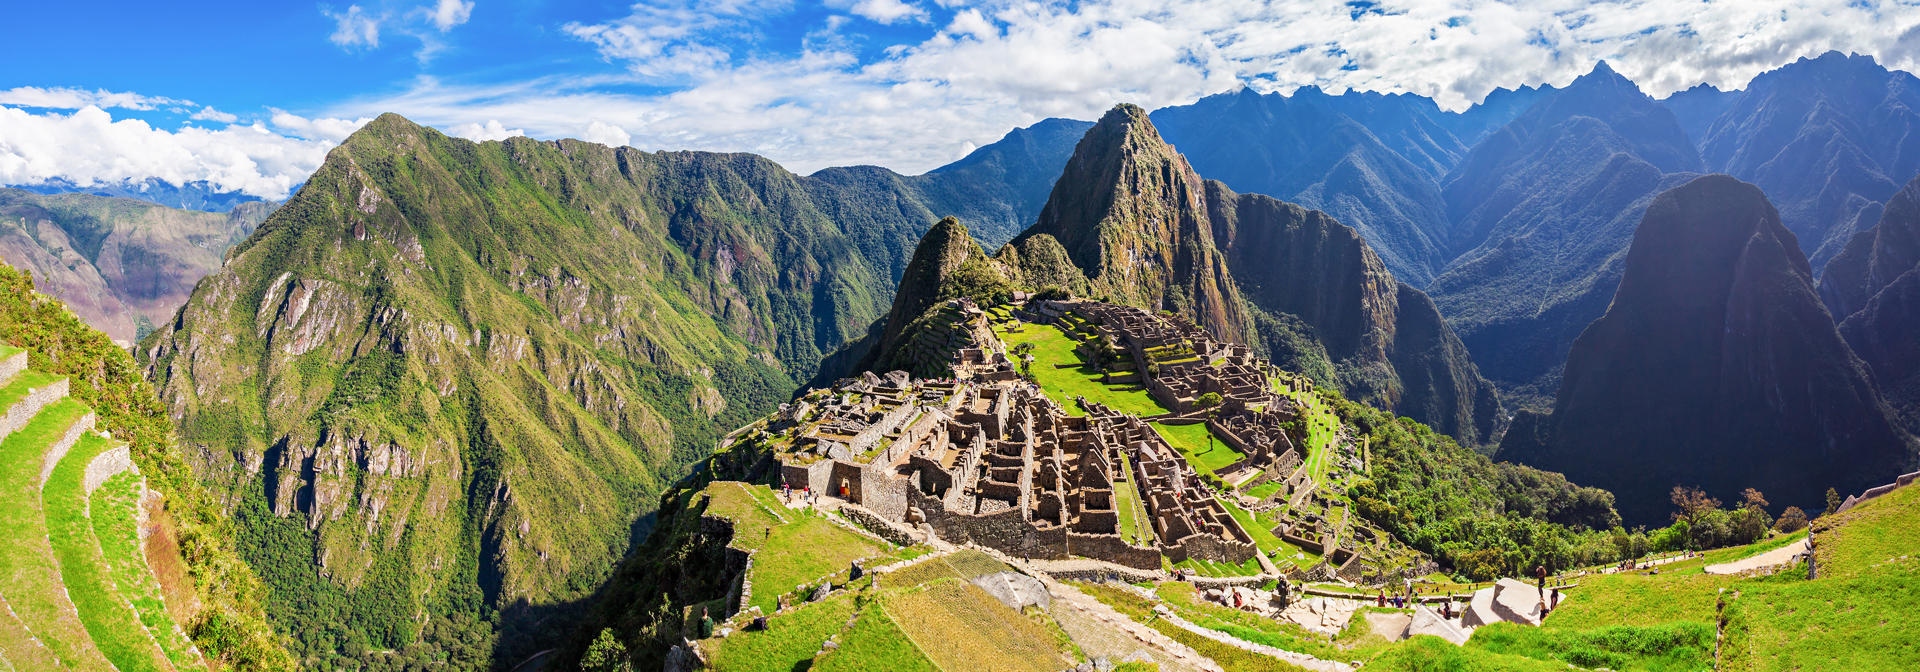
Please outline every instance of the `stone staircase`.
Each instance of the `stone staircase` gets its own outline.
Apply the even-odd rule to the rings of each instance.
[[[204,660],[167,611],[159,587],[142,550],[143,500],[150,496],[125,444],[96,429],[93,408],[70,396],[67,378],[30,369],[26,350],[0,345],[0,498],[0,589],[0,671],[69,669],[172,672],[206,666]]]

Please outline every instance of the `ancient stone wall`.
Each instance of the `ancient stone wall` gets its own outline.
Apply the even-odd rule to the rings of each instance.
[[[138,472],[137,466],[132,462],[128,446],[121,445],[96,455],[88,464],[85,470],[83,479],[85,492],[90,494],[114,475],[127,471]]]
[[[1191,558],[1233,564],[1239,564],[1251,559],[1258,552],[1257,547],[1252,544],[1225,540],[1210,534],[1194,534],[1181,539],[1177,545],[1184,551],[1183,559]]]
[[[1136,546],[1129,544],[1117,534],[1084,534],[1070,531],[1067,537],[1068,550],[1070,554],[1139,569],[1158,569],[1161,565],[1161,554],[1157,548]]]
[[[66,397],[68,393],[69,379],[61,378],[47,385],[35,389],[23,399],[7,409],[4,418],[0,418],[0,437],[5,437],[22,428],[46,405]]]
[[[90,431],[95,427],[96,415],[90,410],[77,421],[57,440],[47,447],[43,454],[43,464],[38,483],[44,484],[57,464],[85,432]]]
[[[919,541],[906,527],[892,522],[876,512],[859,505],[848,504],[840,507],[840,513],[854,523],[890,542],[902,546],[911,546]]]

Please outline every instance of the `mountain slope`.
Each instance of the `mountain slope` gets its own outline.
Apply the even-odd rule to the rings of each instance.
[[[1546,405],[1558,384],[1558,372],[1575,337],[1604,312],[1617,284],[1635,224],[1654,195],[1691,179],[1692,173],[1668,173],[1673,167],[1698,167],[1698,160],[1673,115],[1603,64],[1566,87],[1548,94],[1517,119],[1476,147],[1448,178],[1446,196],[1453,214],[1455,257],[1427,289],[1484,372],[1518,404]]]
[[[1873,372],[1879,389],[1910,430],[1920,425],[1920,365],[1920,341],[1913,337],[1920,325],[1920,251],[1920,178],[1916,178],[1890,198],[1880,219],[1872,229],[1855,234],[1847,247],[1830,262],[1818,288],[1828,308],[1840,321],[1840,334]]]
[[[1815,59],[1803,59],[1755,77],[1741,96],[1707,131],[1700,148],[1709,168],[1758,184],[1780,208],[1783,223],[1795,233],[1816,274],[1843,248],[1854,233],[1869,227],[1879,216],[1879,207],[1905,182],[1920,172],[1920,147],[1914,142],[1920,121],[1920,80],[1905,72],[1887,70],[1868,56],[1829,52]]]
[[[1813,289],[1811,272],[1793,237],[1758,187],[1719,175],[1699,178],[1656,197],[1636,231],[1612,306],[1575,341],[1551,417],[1522,413],[1502,443],[1501,456],[1548,470],[1563,470],[1570,479],[1614,491],[1622,516],[1632,524],[1653,524],[1667,513],[1666,490],[1676,485],[1703,487],[1710,495],[1730,500],[1746,486],[1763,490],[1775,504],[1816,508],[1826,487],[1853,490],[1885,480],[1912,459],[1911,438],[1893,425],[1864,368],[1842,342]]]
[[[1492,385],[1479,375],[1466,350],[1424,292],[1394,278],[1362,236],[1327,214],[1257,194],[1236,194],[1220,182],[1207,181],[1209,213],[1241,294],[1256,314],[1256,335],[1279,364],[1298,370],[1315,370],[1314,357],[1326,357],[1339,386],[1347,396],[1415,419],[1468,445],[1484,445],[1495,439],[1504,415]],[[1296,319],[1305,330],[1291,326]]]
[[[518,662],[545,632],[564,631],[577,605],[626,549],[666,484],[712,450],[713,438],[781,402],[827,352],[859,336],[888,307],[894,276],[930,215],[897,175],[846,192],[844,183],[795,176],[760,156],[649,152],[565,140],[470,143],[387,114],[348,139],[292,200],[197,289],[177,320],[143,345],[143,355],[198,464],[241,523],[245,551],[273,587],[272,615],[316,655],[346,652],[349,639],[396,649],[439,631],[439,618],[489,643],[494,661]],[[303,623],[341,623],[340,632],[304,628]]]
[[[1212,239],[1201,180],[1184,158],[1162,140],[1144,110],[1125,103],[1111,110],[1080,140],[1035,224],[1013,241],[1016,246],[1040,234],[1054,237],[1088,279],[1092,294],[1154,310],[1172,310],[1192,315],[1196,322],[1222,339],[1243,340],[1248,324],[1221,255]]]
[[[1423,161],[1419,166],[1386,145],[1368,127],[1335,109],[1329,102],[1343,100],[1313,90],[1297,92],[1292,96],[1260,95],[1246,88],[1239,93],[1210,96],[1188,106],[1163,108],[1152,115],[1153,124],[1192,161],[1195,170],[1241,191],[1263,193],[1331,213],[1363,234],[1395,275],[1424,286],[1446,261],[1441,245],[1447,226],[1443,204],[1431,171],[1442,170],[1465,151],[1453,137],[1410,106],[1389,105],[1402,99],[1369,101],[1354,93],[1348,106],[1382,127],[1404,149]]]
[[[169,320],[199,279],[218,269],[226,250],[245,239],[279,204],[246,202],[223,214],[174,209],[142,201],[75,193],[44,196],[15,189],[0,189],[0,259],[39,278],[42,289],[63,301],[96,328],[127,345]]]

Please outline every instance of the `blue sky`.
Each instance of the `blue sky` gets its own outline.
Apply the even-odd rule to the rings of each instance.
[[[21,2],[4,10],[13,29],[0,51],[0,184],[46,181],[199,180],[269,198],[281,197],[363,120],[389,110],[470,140],[572,137],[643,148],[760,152],[799,172],[865,162],[915,174],[946,163],[1018,126],[1056,115],[1090,120],[1118,101],[1158,108],[1245,86],[1286,93],[1301,85],[1420,93],[1458,110],[1499,86],[1568,82],[1603,58],[1656,97],[1703,82],[1736,89],[1757,73],[1832,49],[1876,55],[1887,66],[1910,69],[1920,49],[1920,14],[1910,0],[1498,1],[1488,0],[1220,0],[1033,2],[998,0],[656,0],[645,2],[512,2],[505,0],[363,0],[321,3]]]

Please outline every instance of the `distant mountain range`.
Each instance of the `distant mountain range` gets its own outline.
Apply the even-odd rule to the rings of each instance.
[[[267,200],[237,191],[223,191],[204,181],[194,182],[178,185],[155,178],[143,180],[82,186],[62,178],[34,184],[4,185],[0,186],[46,195],[79,193],[102,197],[125,198],[144,201],[173,208],[209,212],[225,213],[244,203],[262,202]],[[297,191],[300,185],[296,185],[291,191]]]

